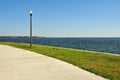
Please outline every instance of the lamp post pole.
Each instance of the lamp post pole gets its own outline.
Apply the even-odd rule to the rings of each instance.
[[[32,10],[30,10],[30,48],[32,48]]]

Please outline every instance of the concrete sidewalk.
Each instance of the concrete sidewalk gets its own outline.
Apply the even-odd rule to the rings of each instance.
[[[59,60],[44,56],[45,55],[36,54],[36,53],[24,50],[11,47],[2,45],[0,45],[0,80],[107,80],[101,77],[91,73],[79,68],[65,62]]]

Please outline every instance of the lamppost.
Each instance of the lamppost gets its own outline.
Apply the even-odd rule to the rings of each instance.
[[[32,48],[32,10],[30,10],[30,48]]]

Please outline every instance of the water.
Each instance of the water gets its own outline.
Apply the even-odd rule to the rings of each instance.
[[[120,38],[33,38],[33,43],[35,44],[39,44],[53,46],[68,48],[80,49],[85,50],[95,51],[104,52],[118,54],[120,54]],[[0,38],[0,41],[5,41],[14,42],[18,42],[29,43],[29,38]]]

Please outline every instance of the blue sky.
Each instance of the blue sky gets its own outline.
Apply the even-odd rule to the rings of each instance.
[[[33,10],[33,35],[37,36],[54,37],[120,37],[120,0],[1,0],[0,3],[0,35],[3,36],[28,36],[29,34],[29,10]]]

